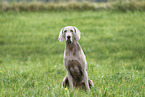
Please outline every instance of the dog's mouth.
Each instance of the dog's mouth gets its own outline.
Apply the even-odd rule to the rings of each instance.
[[[67,40],[67,43],[70,44],[71,42],[71,40]]]

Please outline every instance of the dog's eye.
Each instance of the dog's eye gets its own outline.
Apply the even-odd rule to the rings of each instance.
[[[63,32],[66,33],[68,31],[66,30]]]
[[[70,30],[70,32],[73,32],[73,30]]]

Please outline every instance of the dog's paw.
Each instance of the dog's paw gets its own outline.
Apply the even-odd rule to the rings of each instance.
[[[90,88],[89,89],[88,87],[87,92],[90,92]]]

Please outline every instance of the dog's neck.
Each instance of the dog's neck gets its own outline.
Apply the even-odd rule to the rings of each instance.
[[[64,57],[66,58],[64,59],[73,60],[79,57],[79,53],[81,49],[81,48],[78,42],[76,41],[74,42],[73,43],[68,45],[66,43],[65,52],[65,56],[66,56],[68,57]]]
[[[66,43],[66,49],[70,51],[74,51],[77,47],[77,41],[76,41],[74,42],[73,42],[69,44]]]

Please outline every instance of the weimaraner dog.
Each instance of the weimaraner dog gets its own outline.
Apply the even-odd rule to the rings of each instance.
[[[64,38],[65,40],[66,46],[64,52],[64,64],[67,71],[67,75],[66,76],[63,80],[62,84],[63,88],[65,86],[70,86],[73,90],[73,86],[75,86],[77,89],[78,87],[85,88],[88,92],[90,91],[90,87],[94,87],[92,80],[88,79],[87,69],[87,65],[86,58],[82,49],[79,43],[77,42],[80,38],[80,31],[75,27],[71,26],[67,26],[67,27],[62,28],[60,32],[58,40],[61,42],[62,42]]]

